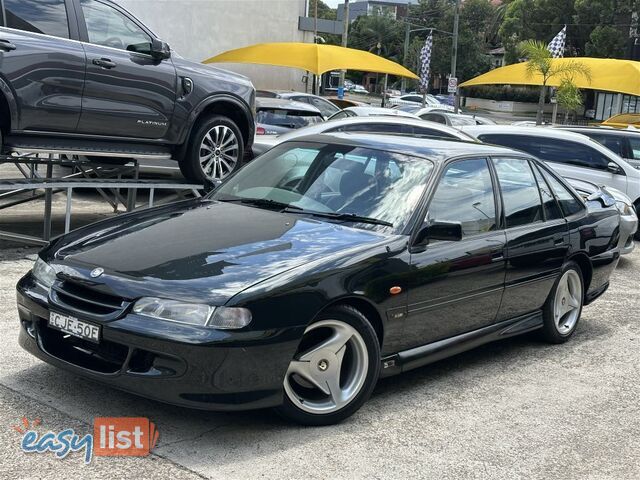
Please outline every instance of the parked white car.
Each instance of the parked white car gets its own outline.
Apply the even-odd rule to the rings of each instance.
[[[393,96],[388,99],[386,103],[390,106],[411,105],[417,105],[422,106],[423,98],[421,94],[407,94],[399,96]],[[455,111],[452,106],[442,103],[432,95],[428,94],[427,93],[425,101],[425,106],[436,107],[449,111]]]
[[[612,187],[605,187],[608,193],[615,199],[617,207],[620,213],[620,224],[619,233],[620,237],[619,244],[621,256],[631,253],[635,247],[634,236],[638,229],[638,218],[631,199],[624,193]],[[588,201],[591,195],[597,192],[600,187],[593,183],[571,178],[565,178],[574,189],[582,196],[585,201]]]
[[[358,84],[355,84],[347,90],[351,93],[358,94],[363,94],[368,95],[369,91],[364,87],[363,86]]]
[[[510,125],[484,125],[478,126],[459,127],[465,132],[484,142],[508,147],[527,152],[546,162],[562,176],[579,179],[599,185],[604,185],[621,191],[632,199],[636,211],[640,210],[640,170],[635,168],[618,155],[601,144],[585,135],[559,129],[532,127],[522,127]]]
[[[273,135],[256,136],[253,146],[254,157],[260,155],[274,146],[286,140],[291,140],[303,136],[323,133],[344,132],[374,133],[404,135],[415,137],[433,138],[476,142],[473,137],[459,130],[443,125],[426,121],[416,118],[381,116],[359,116],[332,120],[277,136]]]
[[[395,109],[381,107],[359,106],[345,108],[328,118],[328,120],[334,120],[352,117],[388,116],[393,117],[403,117],[407,118],[418,119],[419,117],[412,113]]]

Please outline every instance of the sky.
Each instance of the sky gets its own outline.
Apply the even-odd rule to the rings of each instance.
[[[325,4],[332,8],[336,8],[338,4],[342,4],[344,0],[323,0]]]

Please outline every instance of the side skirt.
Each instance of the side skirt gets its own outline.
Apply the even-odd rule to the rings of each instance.
[[[538,329],[543,326],[542,311],[538,311],[521,316],[479,329],[418,347],[407,350],[382,358],[382,364],[381,377],[386,377],[426,365],[463,352],[487,343],[518,335]]]

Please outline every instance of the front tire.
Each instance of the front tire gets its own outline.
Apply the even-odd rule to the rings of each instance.
[[[284,403],[275,410],[285,418],[304,425],[318,426],[335,424],[347,418],[359,409],[370,396],[378,380],[380,369],[380,345],[375,331],[364,315],[352,307],[343,305],[330,308],[324,312],[312,323],[306,329],[297,352],[291,362],[284,379]]]
[[[584,298],[584,284],[582,272],[578,264],[570,260],[564,266],[543,308],[543,336],[546,341],[557,344],[566,342],[575,332],[581,315]]]
[[[183,175],[187,180],[200,184],[214,180],[222,180],[235,171],[241,166],[244,153],[244,144],[242,135],[237,125],[227,117],[219,115],[211,115],[200,121],[191,137],[184,157],[179,163],[180,169]]]

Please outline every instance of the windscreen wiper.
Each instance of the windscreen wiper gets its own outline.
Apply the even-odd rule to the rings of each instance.
[[[361,216],[354,213],[319,212],[319,211],[304,210],[294,206],[295,210],[293,213],[309,214],[313,216],[328,218],[338,220],[355,222],[373,224],[393,227],[393,224],[389,222],[371,217]]]
[[[229,198],[227,199],[217,199],[218,201],[225,202],[229,202],[246,204],[261,207],[266,207],[278,210],[282,210],[289,209],[297,211],[303,209],[299,207],[285,203],[269,199],[261,198]]]

